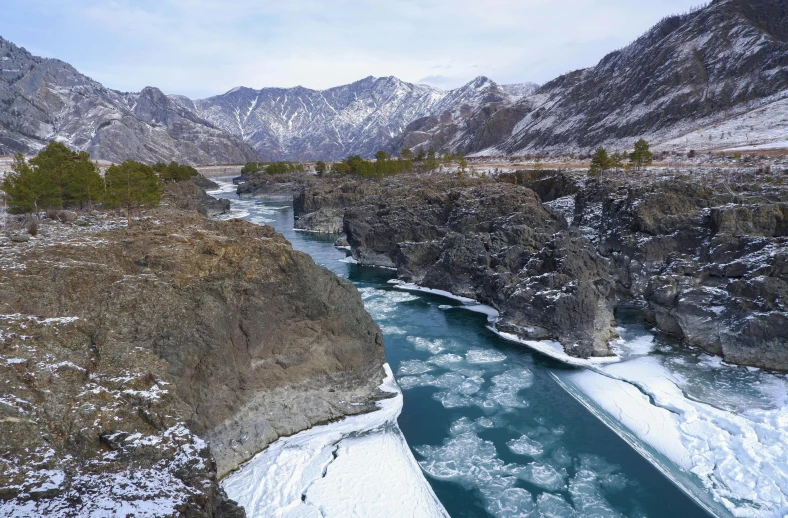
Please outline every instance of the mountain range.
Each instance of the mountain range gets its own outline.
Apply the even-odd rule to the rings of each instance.
[[[37,57],[0,37],[0,154],[35,152],[53,139],[102,159],[116,161],[131,158],[143,161],[176,160],[193,164],[238,163],[255,160],[336,160],[351,154],[370,156],[382,148],[394,153],[403,148],[434,146],[438,150],[483,155],[510,155],[585,152],[601,144],[625,148],[642,136],[665,149],[724,149],[743,145],[766,146],[788,140],[788,0],[715,0],[706,6],[662,21],[630,45],[607,55],[595,67],[571,72],[541,86],[529,83],[502,86],[483,76],[450,92],[393,78],[368,77],[354,83],[325,90],[298,88],[235,88],[222,95],[196,100],[147,87],[137,94],[109,90],[62,61]]]

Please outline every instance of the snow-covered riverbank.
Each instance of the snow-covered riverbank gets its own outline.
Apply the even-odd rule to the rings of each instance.
[[[424,477],[397,425],[397,418],[402,410],[403,396],[387,364],[387,376],[380,388],[394,396],[380,402],[378,412],[350,417],[334,423],[313,428],[290,437],[280,439],[224,480],[222,484],[229,496],[245,508],[249,518],[320,517],[419,517],[428,518],[448,516]]]
[[[749,518],[779,518],[788,515],[788,382],[784,376],[724,364],[720,358],[669,350],[650,351],[642,345],[655,342],[648,335],[621,341],[619,346],[636,345],[634,349],[620,352],[630,357],[627,361],[590,370],[556,373],[556,377],[564,387],[674,481],[715,515]]]

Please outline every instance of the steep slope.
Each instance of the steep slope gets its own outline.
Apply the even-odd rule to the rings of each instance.
[[[43,220],[37,238],[19,244],[0,236],[0,452],[0,516],[172,516],[239,518],[245,514],[221,492],[216,481],[276,439],[340,417],[372,410],[384,375],[382,333],[365,310],[357,289],[293,248],[275,229],[239,220],[217,222],[176,206],[198,204],[203,194],[195,185],[168,186],[168,204],[148,212],[130,229],[121,218],[99,213],[81,214],[82,226]]]
[[[522,85],[511,85],[512,95],[488,79],[481,77],[458,89],[446,92],[428,86],[410,84],[393,77],[381,78],[369,77],[351,84],[320,91],[299,87],[287,89],[269,88],[259,90],[236,88],[222,95],[192,102],[181,97],[175,100],[217,126],[242,138],[268,159],[339,159],[351,154],[370,156],[380,149],[391,148],[390,141],[402,134],[412,122],[430,116],[429,121],[467,117],[481,106],[491,103],[512,103],[524,91]]]
[[[394,138],[388,143],[387,148],[390,152],[396,152],[403,148],[413,149],[432,146],[439,150],[466,152],[493,146],[508,136],[508,132],[515,122],[507,125],[489,123],[496,113],[521,113],[516,110],[505,112],[504,108],[512,108],[516,101],[538,89],[537,85],[530,83],[500,86],[486,77],[479,77],[470,83],[449,93],[434,109],[431,114],[414,121],[406,127],[402,134]],[[503,125],[505,131],[499,131]]]
[[[668,17],[627,48],[607,55],[595,68],[567,75],[545,86],[532,100],[533,111],[520,122],[502,148],[507,151],[556,148],[568,143],[587,148],[604,141],[625,139],[674,129],[710,115],[723,113],[747,102],[771,96],[788,88],[788,40],[781,29],[758,22],[762,17],[788,23],[788,3],[784,0],[718,0],[703,9],[687,15]]]
[[[116,92],[81,74],[70,65],[58,60],[37,57],[0,37],[0,154],[36,152],[52,140],[61,141],[73,148],[90,152],[93,157],[113,161],[121,161],[129,158],[147,162],[176,160],[197,165],[217,163],[239,163],[258,158],[256,152],[237,138],[220,130],[172,100],[156,88],[147,88],[138,94]]]
[[[658,144],[664,142],[667,147],[698,146],[697,138],[681,139],[685,134],[704,134],[706,148],[718,148],[722,139],[719,124],[775,102],[774,109],[738,135],[726,135],[728,145],[769,138],[758,131],[771,124],[771,116],[783,117],[786,108],[779,101],[788,95],[788,0],[716,0],[707,6],[690,13],[666,18],[632,44],[603,58],[596,67],[569,73],[550,82],[512,106],[495,107],[468,122],[459,134],[447,142],[447,148],[486,154],[512,154],[587,151],[601,144],[617,147],[629,146],[637,138],[645,136]]]

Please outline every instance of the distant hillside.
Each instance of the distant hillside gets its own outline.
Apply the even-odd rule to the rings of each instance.
[[[457,90],[443,91],[427,86],[408,83],[394,77],[380,78],[369,77],[354,83],[321,91],[299,87],[287,89],[269,88],[258,90],[237,87],[225,94],[198,101],[178,100],[185,106],[224,130],[242,138],[269,159],[305,160],[316,159],[338,159],[353,154],[372,156],[376,151],[386,148],[391,140],[402,134],[413,121],[431,115],[440,115],[447,111],[465,110],[472,111],[489,102],[511,104],[526,92],[534,90],[532,85],[509,85],[507,91],[486,78],[478,78]]]
[[[219,163],[239,163],[258,159],[258,154],[240,139],[222,131],[190,111],[183,108],[155,88],[146,88],[140,93],[123,93],[108,89],[97,82],[81,74],[70,65],[58,60],[35,57],[23,49],[0,37],[0,154],[36,152],[52,140],[60,141],[75,149],[88,151],[96,158],[119,162],[128,158],[149,162],[176,160],[196,165]]]
[[[419,141],[436,144],[440,149],[486,154],[562,153],[589,150],[601,144],[625,148],[642,135],[667,148],[701,148],[724,149],[734,146],[761,144],[786,139],[788,130],[788,60],[788,0],[717,0],[693,13],[667,17],[632,44],[603,58],[597,66],[563,75],[511,105],[490,104],[462,121],[422,121],[409,127],[397,141],[404,143]]]

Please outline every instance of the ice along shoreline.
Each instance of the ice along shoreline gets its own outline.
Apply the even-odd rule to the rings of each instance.
[[[228,496],[245,508],[249,518],[283,518],[292,516],[343,517],[347,516],[421,518],[448,518],[448,515],[427,481],[398,427],[397,419],[402,410],[404,398],[387,363],[386,376],[380,388],[394,396],[378,402],[379,409],[371,413],[347,417],[342,420],[308,429],[292,436],[279,439],[221,482]]]

